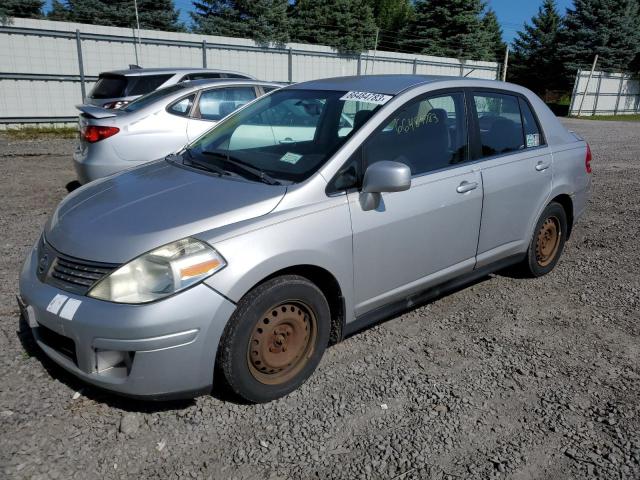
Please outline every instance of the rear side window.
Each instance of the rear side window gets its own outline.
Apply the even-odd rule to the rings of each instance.
[[[175,102],[168,107],[167,110],[170,113],[179,116],[187,116],[189,113],[195,99],[195,94],[192,94]]]
[[[251,87],[232,87],[230,88],[220,88],[203,91],[200,96],[198,103],[198,111],[202,119],[217,121],[228,115],[240,107],[256,98],[255,90]]]
[[[482,157],[486,157],[503,154],[520,150],[525,147],[523,129],[518,97],[507,95],[489,93],[491,94],[474,94],[474,101],[477,113],[482,147]]]
[[[456,165],[467,160],[467,132],[463,93],[449,93],[424,97],[410,101],[393,114],[391,118],[369,138],[362,148],[365,166],[383,160],[402,162],[409,166],[413,175],[418,175]]]
[[[172,74],[166,74],[164,75],[151,75],[128,77],[129,83],[127,89],[127,96],[143,95],[150,92],[154,91],[167,81],[167,80],[173,76]]]
[[[220,73],[193,73],[191,74],[186,75],[180,80],[183,81],[189,81],[205,79],[218,79],[222,77]]]
[[[225,76],[225,78],[235,78],[244,79],[248,79],[251,78],[245,75],[232,73],[227,73],[223,76]]]
[[[528,103],[520,97],[519,100],[522,116],[524,126],[525,140],[526,148],[533,148],[544,145],[545,143],[543,136],[535,117]]]

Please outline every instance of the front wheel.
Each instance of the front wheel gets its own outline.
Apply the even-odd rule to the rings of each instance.
[[[330,331],[330,310],[326,299],[318,287],[305,278],[293,274],[269,280],[250,291],[239,303],[223,334],[218,358],[219,366],[227,383],[234,392],[245,400],[256,403],[267,402],[283,396],[298,388],[313,372],[320,361],[328,343]]]
[[[566,240],[567,230],[567,217],[564,208],[558,203],[552,202],[545,209],[541,215],[537,223],[528,249],[526,258],[521,265],[523,271],[526,275],[534,277],[539,277],[548,273],[555,267],[563,251]]]

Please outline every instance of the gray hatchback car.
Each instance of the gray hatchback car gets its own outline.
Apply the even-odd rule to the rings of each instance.
[[[84,186],[67,197],[53,214],[25,262],[20,279],[20,305],[38,344],[50,358],[86,382],[127,395],[154,398],[197,395],[225,382],[240,398],[263,403],[290,393],[312,374],[328,345],[363,328],[491,272],[514,264],[529,276],[541,276],[553,270],[577,219],[584,212],[590,192],[591,154],[587,143],[564,127],[539,98],[527,89],[506,83],[447,77],[395,75],[334,78],[301,83],[270,93],[235,112],[178,154]]]

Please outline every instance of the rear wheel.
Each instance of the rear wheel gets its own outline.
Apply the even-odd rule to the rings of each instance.
[[[537,277],[547,274],[555,267],[563,251],[567,232],[567,217],[564,208],[558,203],[552,202],[545,208],[538,221],[528,248],[527,255],[521,266],[524,273],[530,276]]]
[[[219,366],[227,383],[234,392],[244,399],[253,402],[265,402],[284,396],[300,386],[310,376],[317,366],[328,344],[330,325],[330,313],[327,300],[317,286],[301,276],[287,275],[270,280],[252,290],[239,302],[238,307],[225,329],[219,351]]]

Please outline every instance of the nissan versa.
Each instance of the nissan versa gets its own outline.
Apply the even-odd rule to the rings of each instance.
[[[501,82],[445,77],[392,75],[336,78],[299,83],[271,93],[244,106],[175,155],[93,182],[73,192],[58,206],[26,260],[20,277],[20,304],[38,344],[51,359],[87,382],[124,394],[152,398],[195,396],[222,382],[247,401],[265,402],[285,395],[300,386],[316,368],[328,344],[445,291],[514,263],[528,276],[541,276],[554,269],[575,222],[583,212],[590,192],[591,153],[586,142],[563,127],[542,101],[527,89]]]

